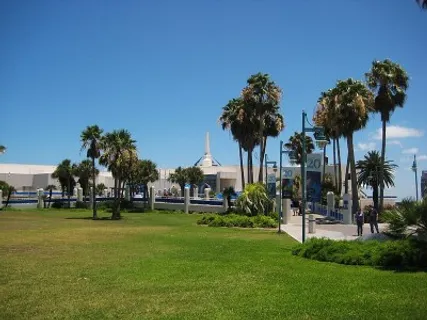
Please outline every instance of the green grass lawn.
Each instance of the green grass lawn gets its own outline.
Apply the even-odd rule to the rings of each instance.
[[[124,213],[125,219],[118,221],[76,219],[90,216],[90,212],[29,212],[0,212],[0,319],[413,319],[427,319],[427,273],[400,273],[378,270],[368,267],[357,267],[318,262],[292,256],[290,251],[295,242],[286,235],[279,235],[273,231],[213,228],[196,225],[197,215],[157,213],[137,214]]]

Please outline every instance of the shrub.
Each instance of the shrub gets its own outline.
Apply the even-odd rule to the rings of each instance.
[[[338,241],[322,238],[323,239],[312,238],[303,244],[299,244],[293,249],[292,253],[302,257],[320,261],[332,262],[349,265],[366,265],[389,268],[400,269],[423,268],[427,268],[427,247],[425,243],[412,239],[388,240],[390,241],[380,242],[375,240],[365,241]]]
[[[250,217],[243,215],[232,214],[226,215],[210,214],[206,214],[201,217],[197,222],[198,224],[203,225],[207,225],[213,227],[232,227],[253,228],[257,227],[262,228],[274,228],[277,226],[277,222],[270,217],[266,216],[260,216]]]
[[[55,201],[51,203],[51,208],[58,209],[68,208],[69,207],[68,202],[69,201]]]
[[[269,198],[265,186],[261,183],[253,183],[246,186],[244,190],[237,199],[235,204],[238,212],[246,214],[250,216],[254,216],[258,214],[262,214],[266,211],[270,211],[273,206],[273,202]]]
[[[427,238],[427,199],[423,199],[422,201],[418,202],[407,198],[402,201],[395,209],[389,210],[384,213],[384,220],[389,223],[389,232],[396,235],[409,234],[407,235],[416,234],[421,238]]]
[[[77,201],[75,205],[75,208],[78,209],[89,209],[90,207],[90,202]]]

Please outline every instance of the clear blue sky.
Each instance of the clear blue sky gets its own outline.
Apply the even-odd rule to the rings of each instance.
[[[409,170],[412,151],[418,152],[420,169],[427,169],[427,147],[424,130],[427,117],[425,88],[427,83],[427,12],[422,12],[413,0],[374,1],[370,0],[287,1],[283,0],[195,0],[95,1],[0,1],[0,100],[1,112],[0,143],[8,146],[8,152],[0,158],[1,162],[16,163],[55,164],[67,157],[78,162],[85,154],[80,154],[79,133],[89,124],[98,124],[106,130],[126,127],[137,140],[141,157],[153,159],[160,167],[175,167],[179,165],[192,165],[203,153],[204,135],[207,130],[211,135],[211,151],[222,164],[237,164],[239,151],[227,132],[223,132],[217,122],[222,106],[238,94],[249,76],[260,71],[267,73],[284,89],[282,110],[286,120],[286,128],[280,138],[286,140],[295,131],[300,129],[301,110],[306,109],[310,116],[320,92],[334,86],[336,80],[349,77],[362,79],[374,59],[390,58],[404,66],[410,75],[411,81],[405,108],[396,111],[391,120],[393,137],[386,153],[401,167],[396,174],[397,188],[389,192],[400,197],[414,195],[413,176]],[[356,135],[356,157],[361,158],[368,148],[380,148],[380,141],[373,136],[380,125],[378,116],[371,120],[367,128]],[[279,139],[269,141],[268,154],[271,159],[278,158]]]

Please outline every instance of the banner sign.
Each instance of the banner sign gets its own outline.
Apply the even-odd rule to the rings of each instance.
[[[294,179],[289,179],[285,178],[283,179],[282,180],[282,189],[281,193],[282,195],[282,199],[292,199],[293,193],[293,183]]]
[[[321,172],[313,171],[307,171],[306,178],[307,176],[307,200],[310,202],[320,202],[321,200]]]
[[[282,179],[294,179],[295,175],[295,171],[296,170],[299,170],[299,168],[295,168],[295,170],[294,169],[293,167],[293,169],[287,168],[282,168]]]
[[[276,196],[276,175],[274,174],[268,174],[267,177],[267,191],[268,195],[272,198],[275,198]]]
[[[322,172],[323,164],[323,154],[321,153],[312,153],[307,155],[306,170],[309,171]]]

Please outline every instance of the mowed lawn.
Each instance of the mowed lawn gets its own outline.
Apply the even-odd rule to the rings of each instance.
[[[124,214],[125,218],[120,221],[94,221],[80,218],[89,217],[91,212],[0,212],[0,319],[427,319],[427,273],[401,273],[377,270],[369,267],[357,267],[318,262],[292,256],[291,249],[295,242],[286,235],[279,235],[273,231],[214,228],[198,226],[196,222],[199,216],[171,213]]]

